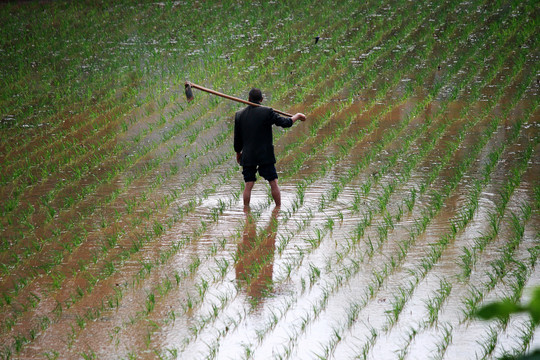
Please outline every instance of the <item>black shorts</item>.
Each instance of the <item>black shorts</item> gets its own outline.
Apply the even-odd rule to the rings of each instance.
[[[278,178],[277,172],[274,164],[263,164],[265,165],[249,166],[243,166],[242,174],[243,174],[245,182],[249,182],[256,181],[256,172],[258,171],[260,176],[261,176],[268,181],[272,181]]]

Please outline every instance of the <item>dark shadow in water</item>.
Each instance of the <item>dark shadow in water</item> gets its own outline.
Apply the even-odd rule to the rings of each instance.
[[[277,233],[278,223],[279,208],[275,208],[272,212],[268,225],[257,234],[256,222],[248,208],[245,212],[245,224],[242,238],[242,242],[237,245],[238,260],[235,268],[237,281],[241,285],[245,285],[248,297],[254,306],[262,305],[262,300],[270,295],[272,291],[272,283],[275,243]]]

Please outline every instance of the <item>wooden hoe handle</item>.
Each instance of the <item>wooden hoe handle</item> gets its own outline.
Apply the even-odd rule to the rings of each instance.
[[[185,86],[198,89],[218,96],[231,100],[249,105],[256,106],[261,106],[263,105],[251,102],[219,92],[190,82],[186,81]],[[294,116],[290,114],[279,110],[273,109],[276,112],[280,114],[289,117]],[[190,100],[189,97],[188,100]]]

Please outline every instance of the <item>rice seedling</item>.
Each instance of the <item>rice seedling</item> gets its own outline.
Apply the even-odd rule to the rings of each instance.
[[[452,340],[452,327],[450,324],[446,323],[442,328],[442,335],[440,340],[437,344],[436,354],[431,358],[435,359],[443,359],[446,351]]]
[[[321,270],[315,266],[314,266],[311,264],[309,264],[310,271],[309,276],[310,282],[310,286],[311,286],[320,278],[321,274]]]
[[[441,279],[439,288],[434,296],[426,301],[426,307],[428,310],[428,320],[426,321],[427,325],[432,326],[436,324],[438,319],[438,315],[444,302],[450,294],[453,285],[444,279]]]
[[[497,331],[494,327],[490,327],[489,332],[486,338],[478,341],[478,343],[481,347],[482,349],[482,353],[476,356],[478,356],[482,358],[485,358],[491,355],[493,352],[497,343],[498,335]]]
[[[461,261],[460,265],[462,269],[462,278],[466,278],[470,277],[472,270],[472,268],[475,256],[474,252],[471,252],[468,248],[464,247],[463,249],[463,253],[460,257]]]

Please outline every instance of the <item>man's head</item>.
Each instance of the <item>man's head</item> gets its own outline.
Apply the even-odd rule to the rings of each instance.
[[[262,93],[260,89],[254,88],[252,88],[249,93],[248,99],[250,102],[257,103],[261,103],[263,99]]]

